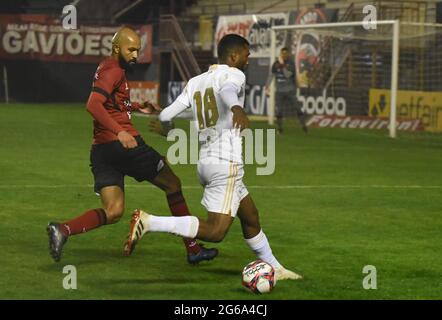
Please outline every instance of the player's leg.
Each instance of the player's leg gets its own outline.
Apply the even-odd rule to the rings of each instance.
[[[126,173],[138,181],[148,181],[158,187],[165,192],[169,208],[173,216],[191,216],[182,192],[180,179],[175,175],[163,157],[156,151],[145,143],[141,137],[137,137],[138,147],[130,152],[130,160],[128,164]],[[217,249],[204,248],[193,239],[187,238],[183,238],[187,253],[188,262],[193,264],[205,260],[213,259],[218,253]],[[125,246],[124,255],[130,255],[135,247],[132,246]]]
[[[131,229],[129,233],[128,241],[137,243],[136,242],[140,240],[142,236],[148,232],[159,232],[170,233],[179,236],[190,238],[194,238],[205,241],[217,243],[222,241],[227,233],[233,221],[233,217],[221,213],[209,212],[207,221],[193,216],[174,217],[160,216],[147,213],[141,210],[136,209],[132,217]],[[129,246],[134,248],[134,243],[129,244]]]
[[[113,224],[119,221],[124,211],[124,194],[120,186],[105,186],[100,191],[100,196],[102,204],[102,208],[92,209],[73,219],[61,223],[61,228],[63,233],[68,236],[84,233],[91,230],[107,224]]]
[[[124,213],[124,193],[120,186],[109,186],[101,189],[100,194],[103,208],[106,214],[106,224],[113,224],[118,222]]]
[[[240,220],[242,232],[245,239],[250,239],[258,235],[261,230],[258,211],[250,195],[247,195],[241,200],[237,215]]]
[[[208,217],[207,221],[200,221],[196,238],[211,242],[219,242],[223,240],[229,229],[236,215],[239,204],[238,187],[238,182],[241,181],[243,174],[243,169],[242,165],[237,163],[208,158],[201,160],[198,164],[198,175],[201,183],[204,187],[204,191],[201,203],[206,209],[208,213]]]
[[[51,255],[55,261],[60,261],[63,245],[67,242],[68,237],[95,229],[104,225],[117,222],[123,213],[124,207],[124,176],[117,167],[115,163],[110,162],[113,158],[118,158],[118,144],[107,144],[103,145],[94,145],[91,149],[90,159],[91,161],[91,169],[94,176],[94,191],[101,196],[102,208],[90,209],[73,219],[60,223],[52,222],[48,224],[47,231],[49,238],[49,249]]]
[[[223,214],[222,213],[208,212],[208,217],[207,221],[199,220],[199,224],[198,231],[196,237],[198,239],[209,242],[213,242],[218,243],[222,241],[225,237],[232,223],[234,218],[229,215]]]
[[[296,280],[302,278],[302,276],[284,268],[279,262],[273,254],[268,240],[260,225],[258,211],[250,195],[248,194],[241,200],[238,212],[238,217],[240,220],[244,238],[248,246],[254,251],[258,258],[268,263],[274,267],[277,280],[290,279]]]
[[[170,211],[174,217],[180,217],[191,216],[191,215],[182,192],[181,183],[180,179],[176,176],[168,164],[165,162],[164,166],[156,177],[150,182],[165,192]],[[211,260],[218,255],[218,250],[214,248],[205,248],[192,237],[183,237],[183,242],[186,248],[188,261],[189,263],[194,264],[204,260]]]
[[[283,131],[283,111],[284,97],[284,93],[277,91],[275,93],[275,110],[277,129],[277,133],[282,133]]]
[[[233,185],[234,177],[232,177],[228,189],[226,185],[220,185],[214,188],[206,187],[204,192],[203,203],[208,210],[208,219],[204,220],[193,216],[169,217],[152,215],[137,209],[132,216],[131,224],[129,233],[125,248],[125,251],[130,254],[138,241],[148,232],[165,232],[170,233],[187,238],[194,238],[210,242],[219,242],[223,240],[234,218],[231,214],[231,208],[230,204],[232,201],[234,190]],[[202,250],[209,250],[204,248]]]
[[[59,261],[61,258],[62,249],[68,238],[71,236],[87,232],[105,225],[116,223],[122,215],[124,211],[124,194],[122,190],[119,186],[109,186],[101,189],[100,193],[102,202],[102,208],[91,209],[78,216],[73,219],[60,223],[52,222],[48,224],[47,229],[49,240],[49,247],[51,255],[55,261]]]
[[[239,201],[234,201],[239,197],[236,196],[235,182],[239,172],[237,164],[227,162],[222,164],[209,164],[203,165],[199,162],[198,169],[200,179],[205,187],[202,203],[206,208],[208,212],[208,220],[199,219],[193,216],[175,217],[167,217],[151,215],[140,210],[136,210],[133,216],[126,246],[128,250],[147,232],[166,232],[190,238],[195,238],[211,242],[220,242],[226,234],[236,214],[236,210],[239,205]]]
[[[273,254],[268,241],[260,225],[258,211],[250,195],[246,195],[241,201],[238,213],[244,238],[249,247],[254,251],[258,258],[272,265],[275,269],[281,267],[281,265]]]
[[[165,192],[166,197],[169,208],[172,215],[177,217],[184,216],[189,216],[191,215],[182,192],[181,183],[180,179],[176,176],[165,160],[163,167],[157,176],[150,182]],[[183,238],[183,241],[186,247],[187,252],[194,254],[198,253],[201,249],[201,248],[195,240],[190,238]]]
[[[295,108],[296,114],[301,126],[302,130],[306,133],[308,132],[308,128],[306,123],[307,121],[307,117],[305,113],[303,112],[297,99],[295,95],[294,94],[290,94],[288,98],[289,100],[289,105],[294,108]]]

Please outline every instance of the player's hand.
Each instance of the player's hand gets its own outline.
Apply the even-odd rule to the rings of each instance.
[[[234,106],[230,109],[233,113],[233,124],[234,128],[236,128],[240,129],[240,131],[244,130],[245,128],[249,128],[249,120],[243,108],[239,106]]]
[[[120,142],[123,146],[125,148],[129,149],[137,147],[137,142],[133,136],[126,131],[120,131],[117,136]]]
[[[140,108],[139,111],[145,114],[150,114],[155,115],[159,114],[162,110],[162,108],[156,104],[148,101],[147,101],[143,103],[143,108]]]
[[[164,132],[163,128],[160,121],[158,120],[153,120],[149,122],[149,131],[150,131],[163,136],[167,136]]]

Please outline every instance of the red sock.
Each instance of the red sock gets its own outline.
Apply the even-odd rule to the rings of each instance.
[[[167,199],[169,206],[171,212],[173,216],[187,216],[191,215],[186,204],[185,200],[181,191],[171,194],[167,195]],[[185,245],[187,252],[195,254],[199,252],[201,248],[198,244],[195,239],[183,238],[183,241]]]
[[[60,224],[60,228],[64,235],[68,236],[77,234],[85,232],[99,227],[106,224],[106,214],[103,209],[99,208],[100,209],[94,209],[90,210],[79,216],[69,221]]]

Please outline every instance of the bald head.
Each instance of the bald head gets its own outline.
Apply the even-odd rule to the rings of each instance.
[[[118,31],[115,34],[112,39],[112,56],[121,60],[130,65],[134,65],[136,62],[140,48],[140,39],[137,33],[132,29],[127,27],[123,27]]]
[[[132,29],[128,27],[123,27],[115,33],[112,39],[112,45],[119,45],[125,42],[130,41],[135,41],[137,38],[139,42],[139,37],[137,33]]]

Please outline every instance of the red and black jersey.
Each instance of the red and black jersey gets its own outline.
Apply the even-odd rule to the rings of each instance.
[[[130,100],[130,89],[126,78],[124,69],[121,68],[117,60],[111,57],[108,57],[100,63],[94,76],[91,93],[87,105],[87,109],[94,118],[94,137],[93,144],[100,144],[118,140],[117,135],[120,131],[126,131],[133,136],[140,135],[134,127],[131,122],[131,112],[139,108],[139,104],[132,104]]]

